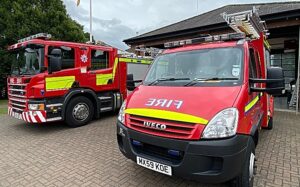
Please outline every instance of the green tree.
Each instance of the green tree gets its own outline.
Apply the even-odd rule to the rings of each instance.
[[[83,26],[71,19],[66,10],[65,6],[61,0],[12,0],[1,0],[0,11],[0,76],[0,88],[6,82],[3,76],[10,72],[11,60],[11,56],[7,51],[7,47],[15,43],[20,39],[31,35],[44,32],[52,34],[53,39],[57,40],[79,42],[84,42],[89,41],[88,34],[83,32]]]

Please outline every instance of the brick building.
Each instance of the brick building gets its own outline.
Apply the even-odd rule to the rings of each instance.
[[[279,66],[283,68],[284,72],[286,86],[286,93],[284,97],[276,98],[275,107],[279,109],[287,109],[294,110],[298,108],[297,101],[299,104],[299,81],[297,82],[299,75],[299,54],[300,20],[300,1],[291,1],[291,2],[248,4],[242,4],[228,5],[196,16],[155,30],[135,37],[124,40],[124,42],[134,49],[139,46],[163,48],[165,42],[198,37],[203,34],[208,34],[212,35],[233,32],[233,30],[227,26],[227,24],[221,16],[222,12],[231,13],[250,10],[255,6],[259,13],[261,19],[266,21],[270,35],[268,40],[271,46],[271,66]]]

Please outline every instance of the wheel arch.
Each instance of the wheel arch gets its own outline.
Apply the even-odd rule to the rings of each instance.
[[[63,121],[65,118],[66,108],[68,104],[71,100],[72,99],[79,96],[83,96],[91,100],[94,106],[94,114],[97,119],[99,117],[99,113],[96,111],[99,111],[100,105],[100,103],[95,92],[93,90],[89,89],[72,89],[65,95],[62,110],[62,115]]]

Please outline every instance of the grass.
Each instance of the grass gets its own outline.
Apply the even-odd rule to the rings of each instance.
[[[7,114],[7,102],[9,101],[5,100],[0,100],[0,115],[5,114]]]
[[[7,105],[8,100],[0,100],[0,105]]]
[[[7,108],[0,108],[0,115],[7,114]]]

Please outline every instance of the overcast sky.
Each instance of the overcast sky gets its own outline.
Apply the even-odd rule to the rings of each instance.
[[[93,24],[93,34],[96,40],[100,40],[119,48],[124,49],[128,48],[127,45],[122,42],[125,39],[171,24],[202,13],[230,4],[272,2],[285,1],[283,0],[92,0]],[[82,25],[84,25],[85,31],[89,31],[89,4],[90,0],[81,0],[80,5],[76,7],[76,0],[63,0],[66,6],[68,12],[71,17]]]

